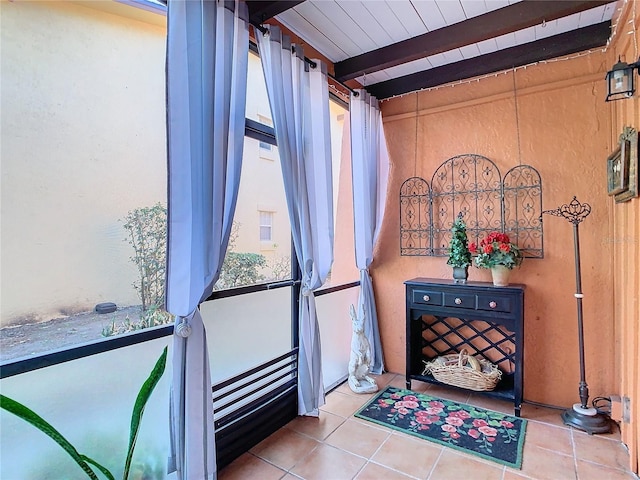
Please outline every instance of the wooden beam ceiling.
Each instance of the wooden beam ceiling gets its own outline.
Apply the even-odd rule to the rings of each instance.
[[[579,52],[606,45],[611,29],[611,21],[604,22],[550,37],[465,60],[366,86],[366,91],[380,99],[388,98],[406,93],[501,71]]]
[[[433,55],[516,31],[599,6],[611,2],[611,0],[599,1],[600,0],[570,1],[556,0],[552,1],[525,0],[455,24],[445,27],[335,63],[335,75],[338,80],[343,82],[363,75]],[[265,2],[269,3],[290,3],[288,2]]]
[[[259,25],[281,13],[303,2],[304,0],[271,1],[270,0],[254,0],[246,2],[248,7],[250,23],[255,25]]]

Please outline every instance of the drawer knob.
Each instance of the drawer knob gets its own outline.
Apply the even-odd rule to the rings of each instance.
[[[428,295],[424,295],[423,298],[424,301],[427,302],[430,300],[430,296]]]
[[[455,298],[454,302],[456,305],[460,305],[462,302],[463,301],[459,298]]]
[[[492,308],[492,309],[497,307],[497,303],[495,301],[491,301],[489,304],[490,308]]]

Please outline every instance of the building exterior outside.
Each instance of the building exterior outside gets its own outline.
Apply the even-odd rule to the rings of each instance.
[[[1,152],[2,156],[2,291],[1,326],[45,320],[91,310],[97,303],[111,301],[123,306],[141,303],[132,285],[136,278],[136,269],[130,258],[133,252],[127,242],[122,220],[130,210],[166,202],[166,162],[164,96],[165,17],[123,5],[115,14],[98,8],[115,2],[4,2],[0,3],[2,28]],[[130,13],[143,16],[137,19],[126,16]]]
[[[39,322],[93,310],[96,303],[115,302],[120,308],[141,304],[133,284],[139,278],[123,219],[134,209],[166,203],[165,66],[166,18],[161,14],[106,0],[93,2],[2,2],[2,289],[0,326]],[[239,199],[235,220],[234,253],[250,252],[263,257],[256,282],[290,276],[291,239],[277,146],[246,137]],[[272,126],[272,122],[259,57],[250,51],[246,118]],[[335,201],[337,206],[344,108],[331,100]]]

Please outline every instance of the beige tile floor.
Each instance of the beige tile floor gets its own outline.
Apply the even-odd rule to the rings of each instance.
[[[629,480],[639,478],[628,471],[629,457],[618,433],[590,436],[583,432],[563,426],[559,411],[524,404],[522,415],[529,420],[524,447],[522,470],[516,470],[397,432],[353,417],[354,413],[372,396],[354,394],[345,383],[328,395],[319,418],[298,417],[222,470],[217,477],[221,480],[254,479],[259,480],[340,480],[344,479],[373,480],[419,479],[424,480],[519,480],[524,479],[547,480]],[[412,389],[436,396],[513,414],[512,404],[414,381]],[[404,376],[385,373],[377,379],[380,386],[389,384],[404,388]]]

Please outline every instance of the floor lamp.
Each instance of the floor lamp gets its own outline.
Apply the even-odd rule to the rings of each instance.
[[[576,281],[576,291],[575,296],[577,304],[578,333],[580,360],[580,373],[579,394],[581,402],[574,404],[572,408],[565,410],[562,414],[562,419],[565,424],[585,431],[590,434],[610,432],[610,421],[606,416],[599,414],[595,408],[588,406],[589,392],[585,377],[585,364],[582,303],[583,295],[581,288],[580,254],[579,247],[579,224],[592,212],[589,204],[579,202],[574,195],[572,202],[563,205],[554,210],[549,210],[541,212],[564,218],[573,225],[574,249]]]

